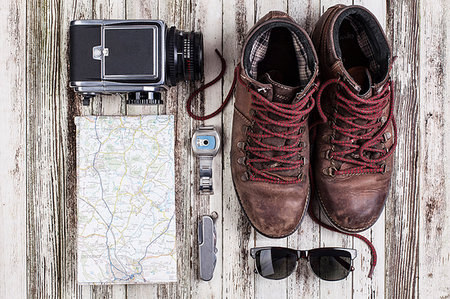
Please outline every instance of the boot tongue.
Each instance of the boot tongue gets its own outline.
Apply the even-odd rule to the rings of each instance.
[[[362,66],[357,66],[351,68],[347,70],[352,80],[350,80],[357,84],[354,86],[350,86],[359,96],[363,98],[367,98],[371,96],[372,94],[371,85],[372,87],[372,77],[368,69]]]
[[[283,76],[281,72],[277,71],[271,71],[261,76],[259,82],[272,85],[273,95],[272,102],[286,103],[288,104],[292,103],[296,95],[300,90],[300,86],[293,87],[289,86],[279,83],[279,82],[283,82]]]

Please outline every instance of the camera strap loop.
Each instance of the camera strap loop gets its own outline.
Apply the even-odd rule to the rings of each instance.
[[[222,70],[216,78],[209,82],[203,85],[191,93],[186,103],[186,108],[188,113],[190,117],[196,120],[206,120],[211,118],[219,114],[224,108],[228,103],[233,93],[237,78],[237,72],[239,71],[238,66],[235,70],[234,77],[232,84],[228,93],[225,99],[221,105],[217,110],[210,114],[205,116],[199,116],[195,114],[191,111],[192,100],[201,92],[207,88],[213,85],[223,78],[226,68],[226,62],[221,53],[215,48],[216,55],[217,54],[221,60],[222,66]]]

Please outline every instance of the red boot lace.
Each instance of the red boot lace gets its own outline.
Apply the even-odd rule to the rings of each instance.
[[[254,112],[252,115],[252,126],[247,132],[247,136],[253,141],[254,145],[250,146],[247,142],[245,149],[250,155],[246,162],[250,170],[249,179],[255,181],[261,181],[280,184],[299,183],[303,177],[284,177],[273,172],[279,171],[294,170],[304,165],[304,160],[298,153],[304,149],[304,145],[301,141],[304,126],[308,123],[308,115],[314,107],[315,101],[312,95],[316,92],[318,88],[316,83],[306,95],[297,102],[292,104],[279,103],[271,101],[249,87],[239,76],[239,83],[243,85],[251,94],[252,103],[251,107]],[[275,137],[293,141],[291,145],[281,146],[275,146],[265,143],[263,139]],[[269,167],[259,169],[255,167],[254,163],[270,163],[271,161],[285,166]],[[270,125],[285,128],[285,132],[276,132],[270,129]],[[272,155],[274,156],[264,155],[268,152],[278,152],[282,155]],[[255,133],[255,129],[259,129],[260,133]],[[239,65],[237,73],[240,74]],[[268,115],[274,115],[276,119],[270,116]]]
[[[343,150],[339,151],[331,151],[329,157],[335,160],[356,165],[355,167],[344,170],[335,170],[333,175],[371,173],[381,173],[385,172],[385,160],[392,155],[397,144],[397,128],[393,113],[394,102],[392,81],[387,82],[379,93],[367,99],[363,99],[356,94],[342,81],[338,79],[330,79],[324,83],[318,91],[317,100],[317,108],[323,122],[327,122],[327,118],[322,109],[321,104],[321,97],[324,90],[331,85],[337,85],[343,88],[337,90],[337,105],[333,115],[334,120],[330,126],[337,133],[349,138],[346,140],[331,140],[331,144],[340,146]],[[381,149],[373,147],[384,141],[386,131],[391,122],[394,129],[394,142],[390,149]],[[380,121],[384,108],[388,105],[390,105],[389,117],[384,123]],[[372,159],[364,154],[369,152],[379,154],[378,158]],[[358,124],[355,120],[364,120],[366,124]],[[357,143],[358,139],[364,141],[361,145]],[[346,116],[340,113],[341,109],[346,112]],[[341,125],[346,123],[345,127],[338,125],[337,119]],[[360,135],[361,131],[366,132]],[[350,154],[353,159],[349,158]]]

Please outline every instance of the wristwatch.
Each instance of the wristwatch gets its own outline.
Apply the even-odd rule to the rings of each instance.
[[[219,150],[220,146],[220,139],[219,135],[213,126],[207,126],[203,127],[199,127],[195,132],[192,138],[192,148],[195,155],[199,157],[200,167],[199,171],[200,173],[200,179],[199,188],[200,192],[212,194],[213,193],[212,170],[212,163],[213,159],[217,154]]]

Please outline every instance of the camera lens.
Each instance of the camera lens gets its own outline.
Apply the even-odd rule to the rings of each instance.
[[[185,32],[178,30],[174,27],[172,27],[168,30],[167,37],[167,41],[166,45],[167,49],[167,81],[169,86],[175,86],[180,80],[189,81],[196,81],[201,79],[203,75],[203,38],[201,33],[197,32]]]

